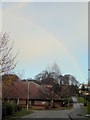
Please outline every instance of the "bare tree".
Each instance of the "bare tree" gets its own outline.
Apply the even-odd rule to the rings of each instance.
[[[16,53],[15,57],[12,52],[13,50],[14,43],[13,41],[10,45],[10,39],[8,34],[6,33],[1,33],[0,36],[0,75],[11,73],[9,72],[11,71],[15,68],[16,64],[15,60],[17,55]]]
[[[57,74],[61,74],[60,71],[59,67],[55,61],[55,64],[54,62],[52,66],[48,66],[48,72],[52,72]]]

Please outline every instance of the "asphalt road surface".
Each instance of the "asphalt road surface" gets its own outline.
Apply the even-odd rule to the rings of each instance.
[[[76,97],[72,97],[74,104],[73,108],[68,110],[34,110],[34,113],[23,117],[24,118],[68,118],[69,120],[68,114],[75,110],[77,109],[75,108],[80,108],[80,104],[78,103],[77,102],[77,101]]]
[[[69,110],[35,110],[33,114],[23,117],[25,118],[68,118],[68,116]]]

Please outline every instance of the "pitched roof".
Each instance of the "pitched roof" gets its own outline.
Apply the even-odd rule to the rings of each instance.
[[[20,80],[18,81],[10,81],[12,82],[7,81],[3,81],[2,84],[2,96],[3,98],[12,99],[17,99],[18,98],[23,99],[27,99],[28,93],[28,83],[29,82]],[[43,100],[41,99],[47,100],[51,99],[52,96],[50,95],[52,95],[50,91],[42,86],[41,86],[36,83],[32,81],[30,81],[29,84],[29,99],[36,99]],[[60,99],[58,96],[54,95],[54,99]]]

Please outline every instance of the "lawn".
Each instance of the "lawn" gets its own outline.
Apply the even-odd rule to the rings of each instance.
[[[83,97],[79,97],[78,95],[77,99],[79,103],[83,103],[84,102],[84,98]]]
[[[33,113],[29,108],[28,112],[26,108],[22,108],[24,109],[22,111],[18,111],[16,112],[12,115],[8,116],[2,119],[4,120],[8,120],[16,118],[19,118],[28,114],[32,114]]]

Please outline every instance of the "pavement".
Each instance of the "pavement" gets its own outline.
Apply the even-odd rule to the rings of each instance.
[[[72,98],[74,103],[73,107],[71,111],[68,115],[71,120],[77,120],[75,119],[80,120],[81,119],[85,120],[89,120],[89,118],[85,116],[85,110],[86,112],[85,108],[81,108],[81,105],[84,105],[82,103],[78,103],[76,97],[74,97]]]
[[[84,110],[82,109],[81,111],[81,108],[77,108],[77,109],[73,111],[70,113],[69,114],[69,118],[72,120],[77,120],[75,119],[79,120],[81,119],[88,120],[90,119],[88,118],[83,114]]]

